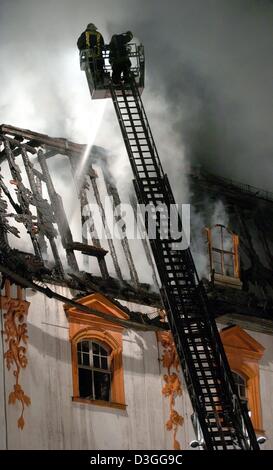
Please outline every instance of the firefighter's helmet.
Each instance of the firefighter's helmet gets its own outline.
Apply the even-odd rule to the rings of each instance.
[[[127,31],[126,34],[127,35],[131,36],[130,37],[130,40],[132,40],[133,36],[134,36],[132,32],[131,31]]]
[[[88,24],[86,29],[92,31],[96,31],[97,29],[97,27],[92,23],[90,23]]]

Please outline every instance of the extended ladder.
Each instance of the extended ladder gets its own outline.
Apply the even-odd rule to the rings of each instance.
[[[190,249],[174,249],[172,238],[162,237],[162,230],[155,212],[154,219],[156,226],[156,238],[150,240],[152,250],[162,285],[161,294],[187,386],[194,412],[193,424],[196,428],[200,426],[203,440],[203,447],[208,450],[234,449],[260,449],[247,411],[238,397],[232,376],[214,318],[209,312],[206,292],[198,278]],[[130,84],[115,86],[110,82],[110,91],[134,175],[134,184],[139,203],[156,207],[163,205],[169,209],[175,202],[166,174],[164,174],[135,79],[133,77]],[[171,229],[168,215],[165,219],[165,234],[169,234]]]

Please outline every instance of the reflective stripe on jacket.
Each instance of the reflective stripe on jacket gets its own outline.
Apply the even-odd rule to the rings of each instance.
[[[102,49],[104,45],[104,41],[102,35],[97,31],[92,31],[86,30],[86,31],[82,33],[78,40],[77,44],[79,49],[81,50],[86,49],[90,49],[94,52],[94,56],[100,56],[102,52]]]

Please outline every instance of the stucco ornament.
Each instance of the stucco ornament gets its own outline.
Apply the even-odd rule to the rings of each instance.
[[[20,301],[14,299],[10,299],[7,311],[4,315],[4,328],[5,342],[8,343],[8,348],[4,354],[4,357],[8,371],[9,370],[13,369],[13,374],[15,378],[15,383],[13,389],[9,394],[8,403],[10,404],[14,404],[18,401],[21,405],[21,413],[17,423],[19,429],[23,429],[25,424],[24,415],[25,406],[29,406],[31,402],[30,398],[26,395],[19,382],[21,369],[25,369],[28,362],[26,355],[26,348],[28,339],[27,330],[27,325],[25,321],[28,309],[28,302]]]
[[[184,419],[175,409],[175,398],[182,395],[182,390],[181,381],[178,375],[179,369],[179,360],[171,333],[172,332],[165,332],[160,334],[159,335],[159,340],[163,347],[163,352],[161,360],[163,367],[167,369],[167,374],[165,374],[163,378],[165,382],[162,389],[162,393],[164,396],[169,398],[170,408],[169,420],[166,423],[166,427],[168,431],[172,431],[173,435],[173,448],[180,451],[180,443],[176,438],[179,426],[183,426]],[[176,369],[172,373],[172,369]]]

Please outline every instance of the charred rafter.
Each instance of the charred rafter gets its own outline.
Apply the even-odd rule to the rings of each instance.
[[[102,246],[97,233],[89,199],[94,197],[100,208],[105,228],[107,231],[107,221],[96,180],[97,174],[89,164],[89,170],[79,177],[77,168],[86,147],[62,138],[52,138],[47,135],[2,124],[0,128],[0,162],[7,161],[15,190],[17,202],[8,184],[0,173],[0,258],[3,265],[29,279],[70,287],[81,294],[99,291],[111,297],[161,308],[159,296],[151,290],[149,285],[140,283],[138,277],[130,250],[128,240],[123,241],[122,247],[126,257],[131,277],[131,282],[124,282],[113,240],[109,242],[109,254]],[[64,209],[61,197],[57,192],[47,164],[48,159],[60,155],[66,156],[75,181],[82,213],[82,242],[74,241]],[[15,236],[20,236],[20,231],[10,223],[12,219],[24,225],[29,233],[34,247],[34,253],[25,253],[9,246],[8,233]],[[87,260],[96,257],[101,273],[101,277],[85,272],[79,271],[75,255],[75,251],[81,251]],[[110,180],[104,175],[108,193],[113,196],[114,208],[118,207],[119,197],[116,187],[110,186]],[[57,237],[61,238],[62,249],[66,251],[70,273],[65,273]],[[108,256],[112,256],[113,262],[118,279],[110,277],[106,262]],[[88,230],[91,235],[92,245],[88,244]],[[53,261],[48,251],[50,245]],[[15,213],[10,213],[10,205]],[[87,177],[91,179],[91,184],[87,181]]]

